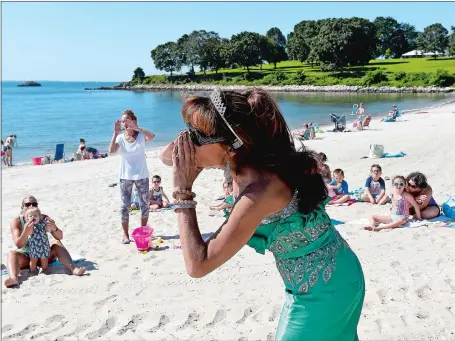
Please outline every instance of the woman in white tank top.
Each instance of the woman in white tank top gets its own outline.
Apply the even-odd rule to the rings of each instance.
[[[122,244],[130,244],[129,231],[129,209],[130,209],[133,184],[136,185],[139,197],[139,204],[141,212],[141,226],[146,226],[148,221],[149,211],[149,174],[146,161],[145,152],[145,144],[153,139],[156,136],[151,132],[137,126],[137,118],[132,110],[125,110],[120,119],[115,122],[114,127],[114,133],[111,140],[109,148],[109,152],[114,153],[120,150],[121,156],[120,179],[121,209],[121,222],[123,230]],[[123,132],[120,131],[123,124]]]

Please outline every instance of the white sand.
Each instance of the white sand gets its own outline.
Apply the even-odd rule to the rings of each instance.
[[[152,213],[149,222],[156,230],[155,235],[170,238],[160,245],[169,249],[139,254],[134,244],[126,246],[120,244],[121,232],[119,221],[119,187],[109,188],[108,184],[118,181],[119,157],[110,157],[106,159],[55,165],[16,167],[2,171],[2,263],[8,249],[13,248],[9,227],[10,220],[18,214],[21,198],[30,193],[38,198],[42,211],[54,218],[64,233],[64,243],[71,253],[82,255],[87,259],[88,275],[81,278],[66,275],[59,269],[53,269],[58,273],[29,278],[17,289],[2,289],[2,339],[73,340],[102,339],[118,340],[201,339],[264,340],[273,338],[277,325],[283,298],[283,286],[271,254],[262,257],[247,246],[224,266],[202,279],[192,279],[186,274],[181,250],[171,248],[178,242],[176,218],[173,212]],[[394,339],[435,339],[446,340],[455,338],[455,230],[435,226],[376,233],[358,230],[361,225],[350,223],[337,226],[360,258],[366,277],[366,298],[358,330],[361,339],[377,340]],[[331,168],[342,167],[351,188],[363,186],[371,164],[377,162],[384,168],[383,177],[419,170],[427,174],[439,203],[455,192],[454,171],[454,151],[455,103],[431,110],[431,114],[404,115],[405,122],[389,123],[372,122],[370,131],[350,133],[325,133],[322,140],[308,141],[307,146],[327,154]],[[222,171],[204,171],[195,184],[199,202],[198,217],[202,232],[216,231],[223,218],[209,216],[208,206],[221,194]],[[330,217],[344,221],[355,221],[377,212],[386,212],[388,208],[358,203],[351,206],[329,208]],[[383,143],[387,152],[407,152],[405,158],[373,160],[360,158],[367,155],[369,143]],[[150,173],[161,175],[168,193],[171,187],[171,170],[158,160],[155,152],[150,152],[148,162]],[[131,217],[131,226],[137,226],[140,218],[136,215]]]

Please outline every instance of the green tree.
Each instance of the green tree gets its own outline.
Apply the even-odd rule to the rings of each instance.
[[[267,38],[272,40],[273,44],[284,47],[286,46],[286,39],[279,28],[275,27],[273,27],[266,32],[266,36]]]
[[[419,42],[420,46],[418,47],[425,52],[430,52],[434,53],[434,58],[438,58],[437,57],[436,53],[444,53],[448,46],[449,40],[448,34],[448,30],[439,23],[436,23],[429,26],[425,27],[424,31]]]
[[[320,25],[320,32],[311,41],[310,46],[312,58],[320,62],[322,70],[341,70],[346,66],[366,65],[375,55],[377,41],[375,25],[366,19],[358,18],[351,18],[349,19],[332,19],[324,20]]]
[[[376,28],[378,41],[377,52],[376,56],[384,56],[387,49],[389,48],[394,56],[394,50],[391,41],[395,33],[400,27],[400,25],[397,20],[391,17],[377,17],[373,22]]]
[[[320,20],[316,21],[303,21],[299,23],[294,26],[294,31],[289,34],[286,47],[287,49],[288,55],[291,59],[296,60],[303,62],[307,61],[308,59],[312,62],[316,61],[317,59],[314,54],[311,54],[311,50],[310,45],[313,38],[319,34],[320,28],[322,24],[325,20]],[[309,59],[310,54],[312,57]]]
[[[267,40],[264,47],[265,49],[264,59],[269,63],[273,63],[276,70],[276,63],[289,59],[288,58],[285,48],[286,44],[286,40],[284,36],[279,28],[273,27],[267,31],[266,36]]]
[[[390,59],[392,54],[392,52],[390,48],[389,48],[385,51],[384,56],[385,59]]]
[[[451,26],[452,33],[450,34],[449,39],[448,48],[449,56],[455,56],[455,26]]]
[[[231,52],[232,60],[235,64],[246,67],[248,73],[250,73],[250,67],[262,63],[263,46],[264,36],[257,33],[244,31],[238,34],[232,36],[230,43]]]
[[[142,82],[145,77],[145,74],[142,68],[139,67],[135,69],[134,72],[132,79],[133,82]]]
[[[400,25],[402,30],[403,30],[405,36],[408,44],[409,50],[413,50],[417,48],[417,44],[416,42],[419,32],[417,32],[414,26],[407,23],[401,23]],[[406,51],[404,52],[408,52],[410,51]]]
[[[166,42],[168,43],[158,45],[155,49],[151,51],[151,58],[153,59],[155,67],[159,70],[162,70],[170,73],[171,77],[174,71],[180,71],[182,66],[182,57],[179,49],[177,43],[173,42]]]

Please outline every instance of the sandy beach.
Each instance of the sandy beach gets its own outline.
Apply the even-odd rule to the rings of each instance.
[[[53,165],[16,167],[2,170],[2,264],[8,250],[14,248],[9,227],[11,220],[18,215],[22,198],[29,193],[37,197],[42,212],[49,215],[64,232],[63,243],[72,255],[84,257],[88,275],[78,278],[66,275],[61,267],[52,267],[52,274],[28,277],[28,271],[21,272],[23,281],[19,289],[4,289],[2,275],[2,340],[191,340],[273,340],[283,302],[284,289],[271,252],[263,256],[246,246],[232,259],[220,268],[202,279],[193,279],[186,273],[178,235],[176,215],[171,211],[151,213],[149,223],[155,230],[154,236],[164,239],[157,249],[144,254],[138,252],[134,243],[122,246],[119,218],[119,187],[107,186],[118,182],[119,156],[104,159]],[[336,227],[360,258],[366,278],[366,296],[358,331],[361,340],[446,340],[455,339],[455,230],[434,224],[417,228],[406,228],[377,233],[361,230],[362,223],[369,215],[388,211],[389,206],[375,206],[365,203],[355,203],[349,207],[327,207],[331,218],[346,222]],[[455,124],[455,102],[420,113],[404,114],[403,122],[383,123],[373,120],[370,125],[371,129],[359,132],[318,134],[318,139],[306,142],[309,148],[326,153],[331,169],[342,168],[351,189],[362,187],[373,163],[381,164],[384,178],[419,170],[427,176],[439,204],[455,194],[454,169],[455,153],[453,135]],[[212,216],[209,207],[222,192],[223,171],[210,169],[200,175],[194,186],[199,204],[197,210],[199,224],[203,233],[213,233],[224,222],[222,217]],[[172,187],[171,169],[162,164],[151,143],[147,159],[150,175],[159,174],[168,196]],[[374,160],[361,158],[368,155],[370,143],[383,144],[387,153],[404,152],[406,157]],[[130,227],[139,226],[139,214],[131,215]],[[388,191],[391,184],[386,181]]]

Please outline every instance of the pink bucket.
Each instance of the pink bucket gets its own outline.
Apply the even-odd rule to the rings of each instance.
[[[153,228],[148,226],[143,226],[137,228],[133,230],[132,235],[133,238],[139,251],[144,251],[149,249],[151,242],[152,238]]]
[[[32,164],[35,165],[41,165],[42,161],[40,160],[43,158],[39,157],[35,157],[33,158],[32,159]]]

